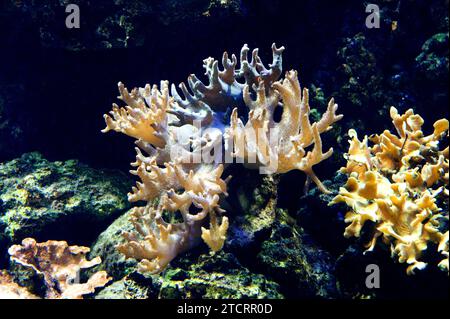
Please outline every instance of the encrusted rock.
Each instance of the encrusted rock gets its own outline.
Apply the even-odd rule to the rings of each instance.
[[[155,298],[157,297],[158,287],[151,278],[147,278],[135,272],[136,273],[132,273],[113,283],[102,290],[95,296],[95,299],[144,299]]]
[[[98,256],[102,258],[102,263],[94,269],[97,270],[104,270],[116,280],[118,280],[137,269],[137,261],[133,259],[126,259],[124,255],[119,252],[116,248],[117,245],[125,243],[125,239],[121,235],[123,231],[129,231],[133,229],[133,226],[129,220],[132,211],[128,211],[117,219],[103,232],[100,235],[92,246],[90,256]]]
[[[179,268],[169,269],[160,277],[161,285],[159,296],[161,298],[210,298],[215,299],[219,298],[232,299],[254,298],[265,299],[282,298],[283,296],[279,290],[279,285],[272,281],[267,279],[262,275],[251,272],[240,264],[238,260],[231,254],[222,251],[209,256],[201,255],[196,263],[189,265],[185,263],[185,265],[181,259]]]
[[[130,185],[128,178],[124,174],[92,169],[74,160],[63,162],[50,162],[46,160],[38,153],[28,153],[19,158],[0,165],[0,237],[1,245],[0,254],[4,254],[8,245],[19,241],[26,237],[32,237],[40,241],[51,239],[61,239],[82,244],[90,243],[104,227],[122,212],[130,207],[125,195]]]

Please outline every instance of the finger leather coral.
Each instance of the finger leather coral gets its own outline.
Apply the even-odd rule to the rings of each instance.
[[[437,120],[433,125],[434,131],[428,136],[421,131],[425,120],[410,109],[401,115],[391,106],[390,113],[396,134],[386,130],[380,135],[365,136],[363,140],[359,140],[356,131],[350,130],[349,135],[351,139],[349,150],[345,157],[347,161],[346,167],[341,168],[341,172],[349,175],[346,185],[340,188],[339,193],[330,204],[344,202],[352,209],[345,215],[345,222],[349,223],[344,233],[344,237],[359,237],[362,229],[367,221],[371,221],[375,231],[372,239],[367,245],[367,250],[372,250],[379,239],[390,246],[392,254],[397,257],[399,262],[408,264],[407,273],[414,274],[415,270],[425,268],[428,264],[421,259],[425,251],[435,246],[442,259],[437,266],[448,272],[449,242],[448,222],[449,178],[449,151],[448,146],[441,151],[439,142],[448,137],[449,123],[446,119]]]
[[[106,127],[102,132],[116,131],[135,138],[137,155],[131,173],[141,179],[127,197],[133,202],[140,201],[146,202],[146,207],[135,207],[131,220],[136,230],[123,234],[127,242],[117,247],[126,257],[139,260],[139,271],[149,273],[160,273],[178,254],[191,248],[202,239],[214,251],[221,250],[225,242],[229,221],[220,205],[220,198],[227,195],[227,182],[230,177],[222,179],[222,173],[227,165],[234,162],[241,163],[251,169],[260,169],[262,173],[283,173],[293,170],[302,170],[324,192],[329,192],[313,171],[313,166],[330,157],[334,150],[322,151],[321,134],[326,132],[343,116],[336,114],[337,106],[332,98],[321,120],[311,124],[309,117],[310,111],[308,89],[301,89],[296,71],[289,71],[282,80],[282,55],[284,48],[272,44],[272,62],[267,68],[262,62],[258,49],[253,50],[249,59],[249,49],[247,45],[242,46],[239,59],[234,55],[223,54],[220,69],[218,60],[210,57],[202,61],[208,83],[204,83],[195,75],[189,75],[187,84],[181,83],[178,87],[163,80],[159,86],[149,84],[129,91],[122,83],[118,83],[120,99],[127,104],[123,107],[114,104],[111,113],[105,116]],[[174,216],[179,211],[182,221],[165,221],[166,212]],[[275,112],[279,107],[282,112],[281,120],[275,120]]]

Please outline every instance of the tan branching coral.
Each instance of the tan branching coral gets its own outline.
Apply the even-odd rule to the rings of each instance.
[[[89,294],[94,292],[96,288],[102,287],[112,279],[108,277],[107,272],[101,271],[97,272],[90,277],[86,283],[77,283],[81,269],[91,268],[101,262],[99,256],[90,261],[86,260],[86,255],[89,251],[89,248],[80,246],[70,246],[64,241],[49,241],[42,243],[37,243],[33,238],[27,238],[22,241],[22,245],[14,245],[9,248],[8,252],[11,256],[11,260],[32,269],[38,274],[42,274],[47,288],[46,298],[53,299],[81,299],[83,295]]]
[[[434,123],[434,133],[425,136],[422,130],[423,119],[411,109],[401,116],[393,106],[389,112],[398,135],[393,134],[387,130],[380,135],[366,136],[361,142],[353,129],[348,133],[351,138],[349,151],[346,155],[347,166],[340,170],[349,176],[348,181],[331,203],[345,202],[351,209],[345,217],[345,221],[350,224],[343,233],[347,237],[359,237],[362,229],[367,221],[371,221],[376,229],[367,250],[372,250],[378,238],[382,238],[385,243],[390,244],[393,255],[398,257],[399,262],[408,264],[407,273],[412,275],[416,269],[423,269],[427,264],[420,259],[425,251],[433,242],[444,258],[437,266],[448,271],[448,242],[449,232],[444,229],[448,222],[448,182],[449,168],[448,146],[444,151],[439,151],[439,142],[444,136],[448,136],[449,122],[445,118]],[[369,139],[374,145],[369,147]]]
[[[286,78],[282,81],[273,83],[270,90],[266,89],[263,80],[258,85],[256,102],[251,99],[248,84],[243,88],[244,100],[250,110],[249,119],[245,125],[238,117],[237,108],[233,110],[231,125],[227,133],[233,139],[234,151],[233,155],[245,163],[256,163],[260,166],[266,167],[274,173],[284,173],[295,169],[303,171],[310,177],[323,192],[329,192],[314,173],[313,166],[328,158],[332,155],[333,149],[331,148],[326,152],[322,153],[322,143],[320,134],[329,130],[334,123],[341,119],[344,115],[336,115],[337,106],[331,98],[327,109],[319,122],[311,124],[309,117],[310,110],[308,89],[301,89],[296,70],[286,73]],[[275,108],[279,105],[280,101],[283,109],[281,120],[277,123],[274,119]],[[313,149],[308,152],[304,150],[313,144]]]
[[[140,181],[128,196],[130,201],[146,201],[148,206],[135,208],[131,220],[135,228],[134,232],[124,234],[127,242],[117,248],[127,257],[138,259],[140,272],[158,273],[163,270],[176,255],[192,247],[201,238],[214,251],[220,250],[225,243],[228,221],[219,205],[220,198],[227,195],[227,181],[221,178],[225,165],[235,160],[253,168],[265,168],[268,173],[283,173],[295,169],[303,170],[318,186],[322,191],[328,192],[312,170],[313,166],[329,157],[333,151],[322,152],[321,134],[329,130],[343,115],[336,115],[337,106],[332,99],[327,110],[319,122],[311,124],[309,120],[310,109],[307,90],[300,88],[296,71],[287,72],[285,80],[278,81],[282,71],[282,55],[284,47],[279,48],[272,44],[272,62],[267,68],[262,62],[257,49],[253,50],[249,61],[247,44],[242,47],[239,60],[235,55],[223,54],[220,69],[219,61],[210,57],[204,60],[203,66],[209,83],[205,84],[194,75],[190,75],[186,84],[180,83],[181,96],[173,83],[170,89],[167,81],[161,82],[160,88],[148,85],[129,91],[119,82],[119,98],[128,105],[121,107],[114,104],[110,115],[105,115],[106,127],[103,132],[113,130],[136,138],[137,154],[131,173],[139,177]],[[273,120],[276,107],[284,109],[280,123]],[[238,116],[238,109],[248,108],[246,124]],[[181,215],[182,222],[167,221],[167,215],[174,216],[178,211]],[[209,220],[210,228],[205,228],[205,223]]]
[[[223,213],[219,205],[219,198],[221,194],[226,195],[226,180],[222,180],[223,165],[200,165],[191,168],[190,165],[183,165],[180,161],[172,162],[167,162],[162,166],[157,164],[156,156],[152,157],[146,157],[138,150],[137,160],[133,165],[137,168],[131,172],[138,176],[141,180],[128,196],[130,201],[148,201],[147,207],[135,207],[131,220],[135,227],[136,232],[122,234],[128,242],[117,247],[128,258],[140,259],[139,268],[141,272],[157,273],[163,270],[171,260],[179,254],[196,244],[202,233],[212,233],[215,247],[210,245],[213,241],[204,240],[211,248],[222,247],[225,239],[226,228],[222,227],[218,230],[221,235],[215,235],[217,219],[212,217]],[[163,220],[163,212],[175,213],[180,211],[183,221],[179,223],[168,223]],[[202,226],[209,215],[212,229],[206,230]],[[153,207],[155,199],[159,199],[158,207]],[[189,213],[194,207],[200,211],[196,213]],[[222,224],[228,220],[223,217]]]
[[[110,114],[104,116],[107,126],[102,132],[107,132],[110,130],[114,130],[159,147],[163,147],[165,144],[164,133],[166,133],[167,123],[167,112],[169,101],[167,82],[161,82],[161,93],[156,86],[150,88],[150,84],[146,86],[139,91],[135,89],[130,92],[124,87],[123,83],[118,84],[120,94],[119,98],[128,104],[125,108],[119,108],[118,104],[113,104],[113,109]]]
[[[224,244],[229,224],[227,217],[223,217],[220,225],[219,225],[216,217],[213,213],[210,218],[211,219],[210,224],[211,226],[209,230],[203,227],[201,228],[202,232],[202,238],[212,250],[216,252],[221,250]]]
[[[141,192],[136,188],[135,193],[129,195],[130,200],[148,200],[149,204],[145,207],[135,207],[131,219],[136,231],[132,233],[122,233],[128,242],[118,246],[119,251],[129,258],[134,258],[140,260],[139,267],[140,272],[158,273],[164,269],[170,261],[180,253],[189,249],[195,245],[200,235],[211,248],[216,251],[218,247],[222,247],[225,240],[225,235],[228,222],[226,217],[222,217],[222,225],[217,227],[216,213],[224,213],[219,204],[219,194],[226,194],[226,182],[220,178],[224,167],[220,165],[214,169],[205,169],[209,166],[201,166],[199,170],[195,172],[191,170],[186,174],[180,166],[167,163],[164,169],[157,167],[145,176],[141,185],[141,190],[145,189],[145,185],[156,185],[157,191],[149,193]],[[167,223],[163,218],[163,212],[181,212],[182,222]],[[204,220],[209,214],[211,226],[209,230],[202,227]],[[154,176],[165,176],[160,183],[148,176],[157,171]],[[158,195],[160,195],[159,205],[153,209],[151,202]],[[192,205],[200,211],[194,214],[189,211]],[[163,175],[160,170],[166,170]]]

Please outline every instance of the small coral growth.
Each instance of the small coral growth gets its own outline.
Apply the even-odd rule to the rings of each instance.
[[[359,140],[356,131],[350,130],[350,148],[346,155],[347,165],[340,170],[349,176],[345,187],[340,188],[339,193],[330,204],[345,202],[352,209],[345,215],[345,222],[350,223],[345,230],[344,237],[360,237],[361,231],[367,221],[372,221],[374,228],[373,236],[367,247],[369,251],[375,247],[378,237],[390,246],[393,256],[397,256],[399,262],[408,264],[407,273],[413,275],[415,270],[425,268],[427,263],[421,260],[425,251],[435,245],[437,250],[443,257],[438,266],[448,272],[449,243],[448,216],[449,148],[439,149],[439,143],[446,135],[448,138],[449,122],[445,118],[434,122],[434,132],[429,135],[424,135],[422,128],[425,120],[410,109],[401,116],[395,108],[391,106],[390,113],[397,135],[386,130],[380,135],[365,136],[363,140]],[[370,148],[369,141],[374,145]]]
[[[101,259],[97,257],[89,261],[86,259],[86,255],[90,250],[89,248],[80,246],[70,246],[64,241],[49,241],[42,243],[38,243],[32,238],[27,238],[22,241],[22,245],[14,245],[10,247],[8,251],[11,256],[11,260],[21,265],[33,269],[36,274],[42,275],[46,288],[45,298],[50,299],[82,299],[83,295],[89,294],[94,292],[96,288],[102,287],[111,280],[105,271],[100,271],[93,274],[86,283],[78,283],[81,269],[90,268],[100,263]],[[37,299],[39,297],[27,291],[27,289],[18,285],[9,274],[4,271],[0,273],[0,298],[12,298]]]

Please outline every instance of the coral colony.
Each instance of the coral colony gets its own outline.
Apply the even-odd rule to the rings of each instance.
[[[227,182],[232,177],[222,178],[223,170],[232,162],[241,163],[248,169],[259,169],[262,174],[283,173],[299,169],[324,193],[332,193],[322,183],[313,170],[313,166],[329,158],[334,149],[323,152],[321,136],[344,116],[336,114],[337,106],[332,98],[319,121],[311,123],[308,90],[300,87],[297,71],[288,71],[282,79],[282,54],[285,48],[272,44],[273,61],[267,68],[262,62],[256,48],[248,59],[249,48],[244,44],[239,58],[223,53],[221,69],[217,60],[208,57],[203,63],[209,83],[205,84],[194,75],[190,75],[186,84],[180,83],[181,96],[174,85],[162,80],[160,87],[147,85],[129,91],[122,83],[118,83],[119,97],[126,105],[121,107],[114,103],[110,115],[104,115],[106,127],[102,132],[117,131],[136,139],[136,158],[131,173],[141,179],[127,196],[129,201],[147,203],[133,209],[130,220],[135,230],[123,233],[126,242],[116,247],[125,257],[139,260],[138,272],[156,274],[164,270],[174,258],[203,241],[215,252],[221,250],[226,239],[229,221],[220,205],[220,198],[227,195]],[[439,141],[449,133],[449,122],[445,119],[435,122],[433,134],[425,135],[422,130],[423,119],[409,110],[401,116],[393,106],[390,113],[397,134],[388,131],[359,140],[355,130],[350,130],[350,148],[345,157],[347,165],[340,170],[349,178],[329,205],[342,202],[351,207],[344,220],[349,224],[345,230],[344,237],[359,237],[368,223],[372,228],[372,238],[367,244],[367,250],[372,250],[380,239],[391,248],[392,254],[402,263],[406,262],[408,275],[428,265],[420,258],[432,242],[443,259],[437,265],[448,273],[449,244],[448,217],[449,148],[439,149]],[[33,238],[25,238],[21,245],[13,245],[8,251],[13,261],[43,276],[47,298],[80,298],[107,284],[111,279],[105,271],[94,272],[85,283],[77,283],[80,270],[93,267],[101,262],[100,258],[86,259],[89,247],[69,246],[65,241],[49,241],[39,244]],[[10,274],[3,270],[0,274],[0,298],[40,298],[14,282]],[[181,221],[174,218],[179,212]]]
[[[241,51],[239,69],[236,56],[224,53],[222,59],[223,70],[219,70],[219,62],[212,58],[204,59],[204,66],[209,82],[207,86],[194,75],[188,77],[189,90],[184,83],[179,86],[185,98],[180,96],[172,83],[170,96],[168,82],[163,81],[160,87],[147,85],[143,88],[128,91],[121,82],[119,86],[120,98],[128,105],[121,108],[114,103],[111,115],[104,115],[107,126],[103,132],[114,130],[136,138],[137,156],[132,173],[138,176],[141,180],[128,196],[130,201],[146,201],[148,206],[135,208],[131,220],[135,228],[135,232],[123,234],[128,242],[117,247],[126,257],[140,259],[139,272],[159,273],[180,253],[196,245],[200,236],[213,251],[218,251],[223,247],[229,222],[219,205],[220,195],[227,196],[227,179],[221,178],[225,165],[235,160],[250,168],[262,168],[262,172],[283,173],[296,169],[303,171],[324,193],[328,191],[313,171],[313,166],[330,157],[332,148],[323,154],[320,134],[326,132],[343,115],[336,115],[337,106],[332,98],[321,120],[311,124],[309,117],[310,108],[307,89],[301,89],[296,71],[287,72],[284,79],[279,79],[282,73],[282,54],[284,47],[278,48],[272,44],[273,60],[267,69],[258,55],[258,49],[253,50],[251,61],[247,60],[249,48],[245,44]],[[163,218],[163,212],[180,212],[184,220],[180,223],[168,223]],[[282,118],[277,122],[274,118],[275,108],[282,108]],[[198,213],[193,213],[192,205],[198,209]],[[209,220],[209,228],[205,228],[207,216]],[[238,117],[240,112],[244,114],[244,120]],[[305,151],[310,145],[313,150]]]
[[[83,295],[89,294],[94,292],[95,288],[102,287],[111,280],[105,271],[98,271],[91,276],[86,283],[75,283],[78,279],[81,269],[90,268],[101,263],[101,259],[97,257],[90,261],[86,260],[86,255],[91,249],[79,246],[69,246],[65,241],[48,241],[44,243],[37,243],[33,238],[27,238],[22,241],[22,245],[14,245],[9,248],[9,253],[12,261],[31,269],[43,276],[46,288],[46,293],[45,298],[50,299],[82,299]],[[5,272],[0,272],[0,296],[10,299],[38,299],[39,297],[34,295],[14,282],[9,274]]]
[[[421,129],[425,121],[411,109],[401,116],[395,108],[391,107],[390,113],[397,135],[387,130],[380,135],[365,136],[363,142],[359,140],[356,131],[350,129],[349,136],[351,137],[349,150],[346,155],[347,166],[340,171],[348,175],[348,180],[330,204],[344,202],[352,209],[345,215],[345,221],[350,224],[345,230],[344,237],[360,236],[361,230],[367,221],[373,222],[374,230],[372,239],[367,246],[371,251],[380,237],[386,243],[390,245],[393,256],[397,256],[400,263],[408,263],[407,274],[413,274],[416,269],[423,269],[427,264],[419,259],[430,243],[436,244],[437,250],[443,257],[438,266],[448,272],[449,243],[449,230],[444,226],[448,223],[449,171],[449,150],[448,146],[443,150],[439,150],[439,140],[448,135],[449,123],[445,118],[437,121],[433,124],[434,130],[432,134],[425,136]],[[369,147],[369,139],[373,146]]]

